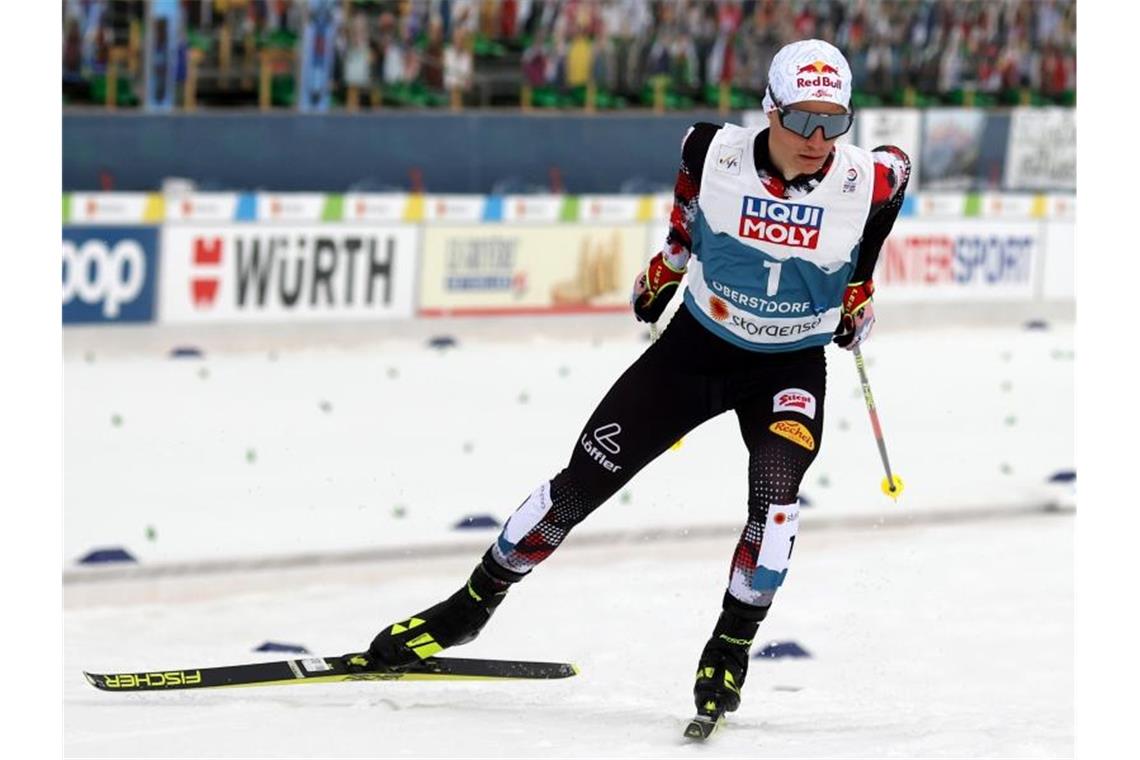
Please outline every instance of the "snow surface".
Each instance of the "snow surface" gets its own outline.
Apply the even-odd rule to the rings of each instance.
[[[1073,512],[1074,488],[1046,484],[1051,473],[1073,469],[1073,331],[1070,322],[1030,331],[1015,325],[878,330],[865,352],[893,463],[908,485],[897,506],[879,493],[880,465],[850,355],[831,349],[824,449],[803,484],[808,497],[790,573],[757,642],[796,641],[813,655],[809,660],[753,661],[742,707],[709,747],[687,746],[679,736],[692,710],[691,689],[697,656],[716,619],[735,541],[745,516],[745,454],[731,415],[708,422],[640,473],[624,493],[599,509],[507,600],[482,637],[454,655],[576,661],[580,676],[549,683],[360,683],[134,695],[102,694],[87,684],[80,671],[114,672],[216,665],[282,657],[251,651],[266,640],[303,644],[318,655],[361,650],[380,627],[435,603],[459,587],[496,531],[455,531],[456,519],[481,512],[502,519],[540,482],[562,467],[582,423],[613,378],[645,347],[642,330],[623,322],[550,322],[531,337],[422,325],[299,330],[68,329],[64,336],[64,749],[67,757],[1072,757],[1074,750],[1074,645]],[[76,567],[76,557],[99,546],[123,546],[140,558],[139,573],[107,573]],[[426,328],[457,335],[459,347],[442,351],[425,348]],[[203,359],[169,359],[170,348],[188,343],[205,349]]]
[[[337,346],[332,329],[269,350],[241,331],[185,340],[204,348],[203,359],[168,359],[173,338],[127,353],[112,350],[133,334],[102,331],[66,333],[64,464],[65,506],[63,561],[68,568],[93,548],[123,546],[146,566],[425,547],[486,546],[496,531],[454,531],[467,515],[488,515],[502,522],[541,483],[564,467],[585,421],[612,382],[647,346],[642,334],[624,317],[625,332],[581,330],[579,338],[532,336],[503,340],[457,332],[459,346],[441,351],[375,325],[369,343]],[[897,506],[879,492],[883,473],[853,361],[848,352],[828,348],[829,385],[821,453],[804,481],[805,521],[851,517],[868,519],[1039,506],[1072,497],[1071,486],[1049,486],[1050,475],[1074,468],[1073,327],[1061,322],[1044,331],[1013,327],[882,330],[864,351],[893,469],[907,485]],[[702,527],[738,530],[746,512],[747,458],[734,415],[725,413],[686,435],[682,447],[655,460],[575,531],[589,537]]]
[[[282,657],[250,651],[267,639],[303,644],[316,653],[334,654],[361,649],[380,626],[432,604],[458,587],[478,556],[395,561],[220,576],[149,579],[66,586],[64,677],[64,748],[66,757],[344,757],[1072,757],[1074,749],[1073,515],[1054,513],[929,526],[851,529],[802,527],[791,569],[757,641],[796,641],[813,655],[803,660],[752,660],[742,707],[707,747],[686,746],[680,734],[692,710],[691,685],[697,656],[716,619],[734,538],[638,543],[619,548],[574,546],[573,538],[510,595],[478,641],[451,651],[463,655],[575,661],[582,673],[570,680],[530,684],[354,683],[135,695],[99,693],[84,681],[80,670],[113,671],[223,664]]]

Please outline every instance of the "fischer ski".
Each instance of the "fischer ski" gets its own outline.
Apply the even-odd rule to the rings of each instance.
[[[412,666],[401,668],[378,668],[359,655],[350,654],[342,656],[317,657],[227,666],[160,671],[103,674],[84,672],[87,681],[98,690],[115,692],[164,691],[171,690],[357,681],[496,680],[538,680],[567,678],[578,674],[578,667],[572,664],[508,660],[432,657]]]
[[[723,709],[719,709],[715,704],[710,702],[705,705],[688,724],[684,732],[684,737],[690,739],[698,741],[705,741],[711,736],[723,725],[725,712]]]

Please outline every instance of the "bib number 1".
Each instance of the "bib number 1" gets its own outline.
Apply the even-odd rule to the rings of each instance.
[[[768,280],[766,294],[769,298],[776,295],[778,290],[780,274],[782,266],[782,262],[773,262],[767,261],[762,264],[768,270]]]

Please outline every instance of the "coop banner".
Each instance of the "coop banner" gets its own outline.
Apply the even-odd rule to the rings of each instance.
[[[646,228],[642,225],[585,226],[559,225],[518,227],[506,225],[425,228],[419,294],[421,316],[599,312],[627,310],[630,286],[646,259]]]
[[[880,301],[1016,301],[1033,299],[1043,256],[1042,226],[1033,222],[904,220],[900,218],[882,249],[875,271],[876,299]]]
[[[64,323],[138,323],[153,321],[157,273],[157,228],[148,227],[64,226],[62,236],[62,319]]]
[[[168,323],[368,320],[411,317],[413,313],[418,230],[411,226],[370,226],[330,224],[291,226],[241,224],[220,226],[168,226],[163,233],[163,267],[161,281],[161,320]]]

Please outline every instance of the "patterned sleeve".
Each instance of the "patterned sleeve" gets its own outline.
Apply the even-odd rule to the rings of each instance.
[[[872,152],[875,174],[871,208],[860,245],[859,255],[851,281],[856,284],[871,279],[881,248],[892,229],[901,208],[910,175],[910,160],[906,153],[897,147],[888,145],[875,148]]]
[[[682,270],[687,264],[691,251],[691,225],[695,217],[701,177],[706,155],[712,140],[720,126],[706,122],[699,122],[689,129],[682,143],[682,156],[674,190],[674,202],[670,220],[670,226],[662,253],[672,268]]]

